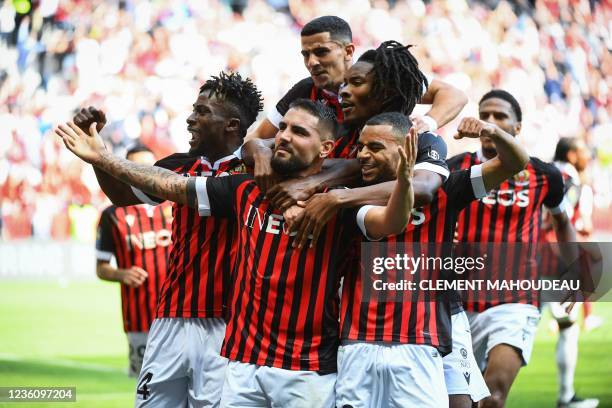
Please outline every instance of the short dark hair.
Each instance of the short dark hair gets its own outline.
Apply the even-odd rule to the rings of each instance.
[[[243,79],[239,73],[233,72],[227,73],[221,72],[218,77],[214,76],[205,82],[200,89],[200,93],[207,91],[209,97],[215,96],[227,103],[231,113],[237,115],[240,120],[240,137],[244,138],[247,130],[256,119],[258,114],[263,108],[263,100],[260,93],[255,85],[249,78]]]
[[[409,49],[412,45],[405,46],[396,41],[385,41],[376,49],[367,50],[357,61],[368,62],[374,65],[373,71],[374,81],[371,92],[372,97],[383,101],[383,111],[398,111],[406,115],[410,114],[429,85],[426,77],[420,70],[416,58],[410,53]]]
[[[137,143],[130,146],[128,146],[126,153],[126,158],[127,158],[131,155],[138,153],[145,152],[153,153],[152,150],[145,145],[141,143]]]
[[[319,101],[312,101],[308,99],[300,98],[295,100],[289,105],[289,109],[300,109],[305,111],[318,119],[318,125],[321,135],[325,137],[325,140],[331,139],[334,140],[337,136],[339,128],[337,119],[333,110]]]
[[[486,100],[493,98],[498,98],[506,101],[510,104],[518,122],[522,122],[522,112],[519,104],[517,100],[508,92],[504,90],[498,89],[494,89],[484,94],[479,103],[479,105],[483,103]]]
[[[308,36],[322,33],[329,32],[331,39],[345,43],[352,43],[352,32],[348,23],[340,17],[334,16],[322,16],[312,20],[305,25],[304,26],[301,31],[301,36]]]
[[[409,118],[405,115],[399,112],[385,112],[374,116],[366,122],[365,126],[386,125],[390,125],[395,136],[399,139],[405,138],[409,131],[412,126],[412,123]]]
[[[570,151],[574,151],[577,149],[577,145],[578,139],[575,137],[561,137],[558,142],[555,150],[554,157],[554,161],[564,162],[568,162],[567,156]]]

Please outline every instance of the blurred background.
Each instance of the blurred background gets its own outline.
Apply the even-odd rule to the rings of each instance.
[[[186,119],[202,82],[222,70],[236,70],[252,78],[264,95],[266,112],[296,82],[308,75],[300,55],[299,32],[304,23],[317,16],[331,14],[344,18],[352,27],[358,55],[390,38],[411,45],[423,71],[464,90],[471,100],[458,118],[439,131],[449,145],[449,155],[478,145],[453,142],[452,136],[461,117],[477,115],[477,100],[492,87],[504,88],[516,96],[523,109],[523,129],[520,137],[532,155],[550,161],[558,138],[568,136],[584,139],[594,159],[581,177],[593,190],[593,240],[612,241],[612,217],[608,216],[612,197],[612,56],[612,2],[608,0],[521,0],[517,1],[417,0],[230,0],[137,0],[0,0],[0,280],[0,326],[7,329],[0,337],[0,384],[25,382],[64,381],[67,385],[91,377],[97,380],[80,388],[92,392],[86,406],[126,406],[131,401],[133,384],[123,376],[125,344],[120,328],[119,289],[114,285],[95,282],[93,242],[100,209],[109,204],[97,185],[93,170],[72,156],[52,133],[53,126],[71,119],[76,109],[92,105],[105,110],[109,122],[102,134],[117,155],[124,155],[126,147],[139,140],[160,156],[187,149]],[[544,330],[538,340],[548,345],[522,376],[511,406],[553,406],[555,389],[553,338]],[[577,383],[589,392],[592,384],[612,406],[610,341],[609,318],[601,329],[587,336],[592,354],[580,362]],[[107,388],[113,388],[118,400],[109,399]],[[603,317],[612,312],[601,308]],[[47,374],[32,378],[32,372]]]

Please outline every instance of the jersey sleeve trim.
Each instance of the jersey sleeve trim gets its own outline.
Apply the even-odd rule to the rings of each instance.
[[[423,162],[415,164],[414,168],[415,172],[417,170],[425,170],[434,172],[441,175],[445,180],[448,178],[449,174],[449,170],[445,168],[442,166],[427,162]]]
[[[357,224],[362,233],[368,240],[373,241],[378,241],[382,239],[382,237],[378,239],[374,239],[369,236],[368,237],[367,230],[365,224],[365,218],[368,211],[375,207],[377,207],[373,205],[366,205],[361,207],[357,213],[356,218]]]
[[[152,199],[146,194],[141,190],[133,186],[130,186],[134,194],[142,203],[151,205],[155,206],[159,204],[161,204],[160,203]]]
[[[276,108],[273,108],[268,111],[267,118],[274,126],[278,129],[280,125],[280,121],[281,121],[283,117],[284,116],[280,114]]]
[[[196,177],[195,185],[197,201],[197,206],[198,212],[200,216],[211,216],[211,207],[206,186],[207,177]]]
[[[102,261],[109,262],[113,259],[114,255],[113,253],[105,251],[100,250],[96,250],[96,256],[97,260]]]
[[[475,198],[478,199],[485,197],[487,194],[482,174],[482,164],[478,164],[480,165],[475,165],[471,167],[470,172],[470,178]]]

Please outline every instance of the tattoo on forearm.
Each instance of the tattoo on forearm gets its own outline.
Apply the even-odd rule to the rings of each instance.
[[[188,178],[183,177],[169,170],[158,167],[138,164],[125,159],[118,158],[107,152],[103,153],[103,160],[96,166],[116,178],[154,196],[183,204],[187,204],[187,188]]]

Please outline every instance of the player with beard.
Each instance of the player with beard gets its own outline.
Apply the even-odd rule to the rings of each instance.
[[[329,156],[335,158],[355,158],[357,153],[356,144],[361,128],[367,120],[377,114],[387,111],[398,111],[407,115],[411,112],[418,101],[421,89],[426,83],[426,79],[418,67],[418,63],[407,47],[395,41],[387,41],[374,50],[369,50],[347,71],[341,92],[343,113],[345,117],[340,136],[336,139],[334,150]],[[442,139],[429,132],[419,134],[419,149],[413,184],[417,206],[427,204],[448,174],[446,162],[446,145]],[[299,185],[306,186],[301,192],[302,201],[308,199],[314,191],[321,191],[325,188],[359,182],[360,178],[360,170],[357,161],[340,160],[347,163],[338,166],[335,160],[331,170],[300,180]],[[245,163],[254,163],[256,175],[259,167],[269,167],[271,149],[255,141],[249,141],[242,147]],[[296,198],[284,190],[281,183],[266,191],[267,197],[279,208],[286,209],[297,203]],[[393,187],[393,183],[384,183],[379,186],[364,189],[364,197],[369,203],[373,196],[378,199],[377,204],[385,204]],[[256,177],[257,182],[264,185],[269,182]],[[325,225],[327,219],[322,217],[318,225]],[[311,185],[316,186],[316,190],[309,189]]]
[[[342,111],[337,98],[347,70],[351,67],[355,47],[352,41],[352,31],[347,22],[336,16],[321,16],[310,21],[301,29],[301,52],[305,67],[311,75],[293,86],[268,114],[268,116],[248,138],[272,139],[278,129],[278,123],[293,100],[300,98],[318,100],[335,109],[339,122],[342,122]],[[456,117],[467,102],[467,98],[463,92],[439,80],[434,79],[427,82],[419,93],[421,103],[433,105],[425,116],[414,116],[413,120],[419,133],[426,131],[435,131]]]
[[[312,247],[293,248],[293,238],[287,229],[281,211],[272,207],[250,175],[236,175],[219,178],[203,177],[183,178],[170,171],[156,167],[141,166],[113,156],[106,151],[94,128],[91,137],[72,124],[58,126],[57,131],[67,148],[80,157],[118,178],[150,193],[198,209],[200,214],[234,218],[237,226],[239,252],[232,280],[235,284],[231,293],[231,306],[222,354],[230,359],[223,391],[222,405],[227,407],[270,406],[333,407],[338,335],[338,288],[340,276],[352,240],[362,233],[375,238],[398,233],[405,228],[413,201],[411,184],[412,168],[416,155],[416,135],[405,138],[404,149],[398,148],[400,157],[394,191],[385,207],[368,206],[345,211],[329,222],[319,241]],[[294,102],[282,121],[276,138],[273,162],[276,170],[286,177],[302,177],[319,171],[327,154],[331,152],[337,125],[332,112],[321,104],[306,100],[299,100]]]
[[[556,167],[531,157],[525,170],[514,177],[502,182],[498,189],[494,189],[485,197],[471,204],[460,214],[457,229],[458,242],[517,243],[508,249],[514,251],[514,256],[506,256],[504,261],[497,261],[501,268],[498,279],[511,280],[537,280],[540,275],[535,262],[535,252],[541,231],[542,213],[544,206],[551,212],[554,231],[559,242],[576,242],[575,233],[564,207],[563,201],[564,193],[562,176]],[[528,364],[532,350],[536,329],[540,317],[538,295],[530,291],[516,291],[502,294],[494,299],[476,299],[468,293],[465,305],[469,313],[475,355],[492,395],[481,403],[483,407],[503,407],[511,387],[521,367]],[[496,125],[512,136],[516,136],[521,130],[522,113],[519,104],[511,94],[502,90],[492,90],[483,96],[479,103],[479,116],[482,121]],[[463,153],[448,160],[451,170],[466,169],[486,162],[499,154],[491,138],[484,136],[480,138],[481,148],[477,153]]]
[[[451,407],[471,406],[471,399],[476,401],[489,394],[471,352],[471,337],[464,332],[468,324],[464,313],[453,316],[453,351],[466,368],[460,369],[470,377],[471,383],[459,372],[460,382],[449,384],[446,365],[443,370],[442,356],[451,351],[451,327],[449,302],[446,297],[437,298],[435,293],[425,293],[414,291],[407,295],[374,293],[365,283],[372,275],[360,272],[364,266],[356,266],[345,277],[341,306],[341,340],[343,345],[339,351],[339,366],[336,403],[338,407],[428,406],[433,407],[449,406],[448,398],[439,390],[450,386]],[[411,219],[404,233],[382,239],[392,254],[396,244],[410,242],[447,244],[452,243],[457,214],[472,201],[485,195],[486,191],[522,169],[528,160],[527,154],[513,138],[497,127],[472,118],[465,118],[459,125],[457,138],[475,138],[486,134],[493,139],[500,153],[494,160],[472,168],[451,173],[441,188],[437,190],[430,204],[412,210]],[[359,137],[359,159],[363,181],[369,185],[392,181],[395,176],[393,169],[398,161],[397,146],[402,144],[411,127],[409,120],[402,113],[392,112],[378,115],[368,120]],[[439,270],[417,271],[413,276],[413,281],[445,279]],[[310,201],[323,203],[322,196],[340,194],[344,192],[333,190],[327,193],[314,196]],[[310,216],[324,209],[316,206],[306,206]]]
[[[215,406],[219,404],[227,360],[219,355],[225,329],[224,315],[225,298],[236,253],[233,220],[210,217],[200,217],[195,209],[179,203],[173,206],[172,236],[173,242],[169,256],[167,276],[161,288],[156,318],[150,330],[143,365],[138,382],[136,406]],[[240,146],[248,128],[254,121],[262,106],[260,94],[252,82],[236,73],[227,74],[222,72],[218,77],[213,77],[202,86],[193,107],[193,112],[187,119],[188,130],[192,135],[189,152],[173,154],[157,162],[154,168],[163,168],[185,177],[203,176],[215,177],[244,171],[243,163],[233,154]],[[144,203],[157,204],[164,200],[135,189],[94,166],[101,187],[115,205],[122,206]],[[97,122],[97,131],[103,127],[105,120],[103,113],[92,108],[82,110],[75,118],[75,124],[89,132],[95,131],[90,126]]]

